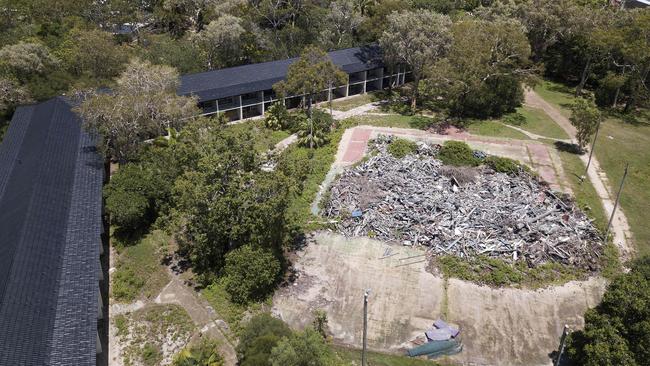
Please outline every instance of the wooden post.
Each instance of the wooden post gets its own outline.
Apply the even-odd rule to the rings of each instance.
[[[598,135],[600,126],[602,122],[602,120],[598,123],[597,127],[590,151],[590,152],[587,165],[584,173],[580,178],[580,185],[588,175],[588,169],[589,169],[592,158],[593,153]]]
[[[611,226],[617,207],[618,206],[621,194],[628,171],[629,163],[626,163],[626,164],[623,177],[622,177],[621,181],[615,202],[607,227],[604,239],[607,241],[608,239],[609,234]]]
[[[370,290],[368,288],[364,293],[364,311],[363,330],[363,334],[362,361],[362,366],[366,366],[367,358],[366,360],[367,340],[367,318],[368,298]]]

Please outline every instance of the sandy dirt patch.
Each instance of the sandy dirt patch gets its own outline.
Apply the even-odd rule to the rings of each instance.
[[[550,353],[556,350],[564,323],[576,329],[583,325],[582,315],[586,309],[597,304],[605,290],[605,280],[600,278],[570,282],[564,285],[536,291],[515,289],[494,289],[451,279],[445,291],[444,280],[427,272],[422,257],[408,258],[424,253],[423,249],[390,245],[367,238],[346,238],[336,234],[322,232],[316,234],[313,242],[297,254],[294,265],[299,275],[295,283],[275,292],[273,311],[293,327],[302,328],[311,323],[313,309],[323,309],[328,313],[330,330],[335,341],[356,346],[361,346],[363,293],[366,288],[371,288],[369,311],[369,347],[377,351],[399,353],[412,346],[414,341],[434,320],[447,314],[447,320],[461,326],[465,349],[450,360],[463,364],[490,365],[551,365]],[[389,245],[395,255],[380,260]]]

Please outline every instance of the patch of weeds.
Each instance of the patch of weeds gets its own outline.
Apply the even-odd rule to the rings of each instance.
[[[150,343],[145,343],[141,351],[141,357],[142,361],[145,366],[154,366],[159,364],[163,357],[157,347]]]
[[[433,118],[425,116],[413,116],[409,123],[412,128],[420,129],[422,130],[426,130],[436,125],[437,121]]]
[[[124,346],[123,360],[125,365],[142,364],[148,366],[159,365],[163,359],[170,358],[187,344],[194,329],[194,324],[185,310],[177,305],[150,305],[131,314],[121,316],[121,320],[116,320],[116,327],[118,327],[118,334],[122,339]]]
[[[442,164],[457,166],[477,166],[480,164],[480,160],[473,155],[473,150],[466,143],[458,141],[446,141],[439,153],[438,158],[444,163]]]
[[[117,330],[117,331],[116,335],[120,337],[128,335],[129,331],[128,326],[128,321],[125,315],[118,315],[113,318],[114,324]]]
[[[534,267],[529,267],[524,261],[520,260],[513,264],[500,259],[483,256],[478,256],[465,259],[450,255],[435,258],[435,264],[444,276],[456,278],[474,283],[496,287],[510,286],[515,287],[538,288],[554,284],[558,284],[585,277],[586,273],[580,269],[556,263],[547,263]]]
[[[388,152],[396,158],[399,159],[403,158],[408,155],[413,154],[417,151],[417,144],[414,142],[409,140],[398,138],[390,143],[388,147]]]
[[[164,268],[160,263],[163,255],[171,238],[161,230],[154,230],[133,245],[124,247],[113,236],[113,247],[121,247],[116,263],[116,271],[113,275],[111,293],[112,298],[119,302],[131,302],[140,297],[150,298],[158,294],[163,287],[168,283],[169,278]]]
[[[526,122],[526,117],[520,113],[516,112],[515,113],[511,113],[504,116],[502,119],[504,123],[515,126],[521,126],[525,124]]]
[[[522,169],[522,165],[516,161],[512,159],[504,157],[492,156],[488,156],[484,161],[484,163],[495,171],[508,174],[517,174]]]

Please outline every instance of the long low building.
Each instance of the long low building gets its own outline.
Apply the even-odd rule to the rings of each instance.
[[[104,164],[90,136],[83,131],[80,118],[72,111],[70,102],[61,96],[38,104],[18,107],[0,147],[0,365],[73,365],[78,366],[107,365],[107,306],[106,256],[101,254],[107,250],[106,232],[102,218],[102,187],[104,175]]]
[[[232,121],[264,115],[266,109],[278,99],[273,90],[273,85],[286,77],[289,66],[299,58],[288,59],[240,66],[181,76],[181,82],[178,95],[191,95],[197,97],[201,108],[206,115],[223,113]],[[331,61],[348,75],[348,84],[335,86],[317,96],[317,101],[337,99],[383,89],[404,84],[410,74],[404,66],[398,66],[392,70],[384,65],[380,47],[373,45],[328,52]],[[283,100],[287,108],[297,108],[303,101],[303,96],[289,96]]]

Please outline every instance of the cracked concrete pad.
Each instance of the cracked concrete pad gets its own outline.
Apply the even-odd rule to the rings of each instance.
[[[443,281],[426,272],[422,257],[400,260],[407,257],[423,254],[422,249],[392,246],[393,253],[399,254],[380,260],[389,245],[367,238],[348,239],[339,235],[321,233],[316,235],[315,243],[309,245],[301,252],[294,265],[300,275],[296,282],[276,292],[273,311],[295,328],[302,328],[311,323],[313,310],[322,309],[327,312],[330,330],[336,341],[361,347],[363,320],[363,289],[370,289],[368,316],[369,320],[368,339],[370,348],[382,351],[398,351],[410,346],[409,341],[420,335],[439,316],[443,294]]]

